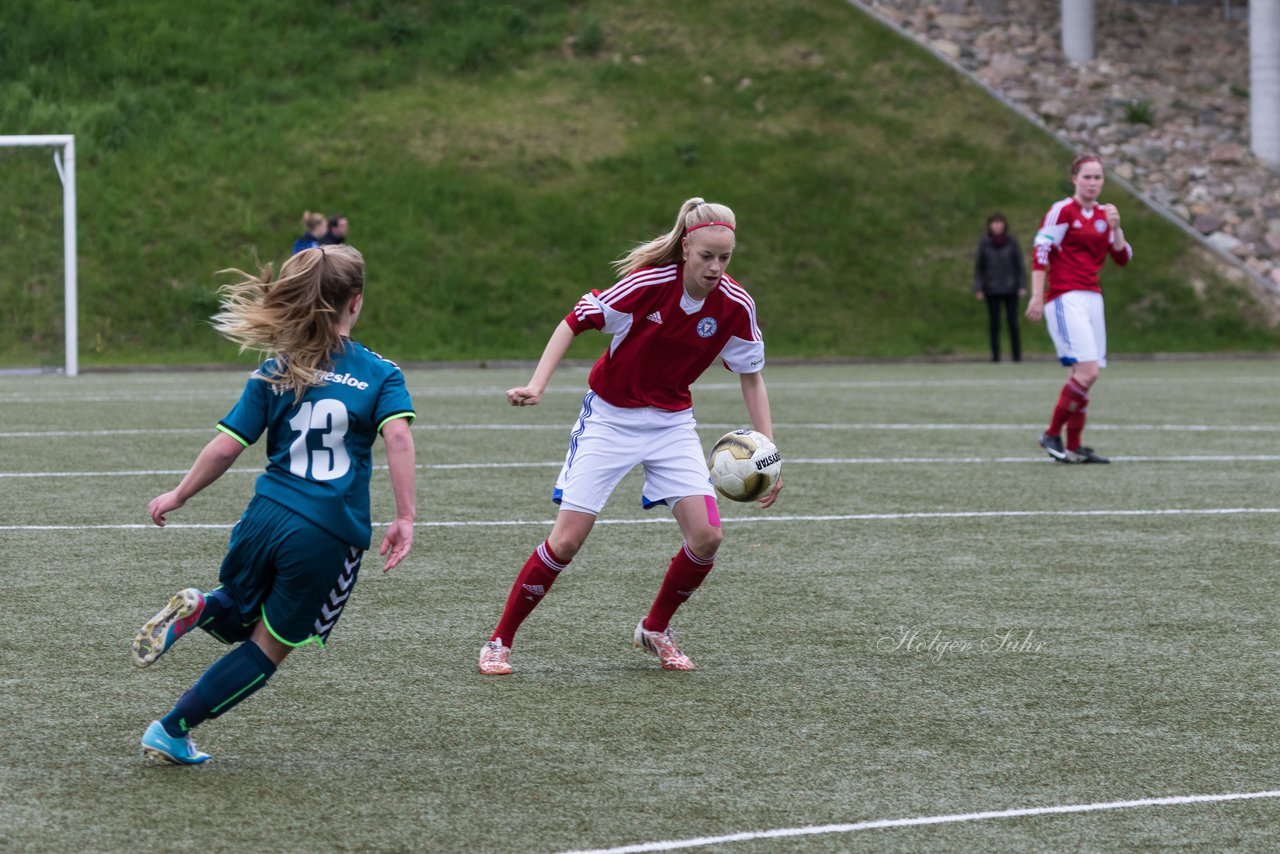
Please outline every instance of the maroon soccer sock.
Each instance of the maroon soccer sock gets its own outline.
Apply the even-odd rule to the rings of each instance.
[[[544,541],[533,552],[520,570],[514,582],[500,620],[490,640],[500,639],[503,645],[511,647],[516,631],[524,620],[537,606],[544,597],[559,574],[569,563],[558,558],[551,549],[548,542]]]
[[[1067,450],[1074,451],[1079,449],[1082,443],[1082,434],[1087,418],[1087,397],[1085,402],[1066,422],[1066,441],[1065,446]]]
[[[646,630],[660,632],[665,630],[675,612],[703,582],[713,567],[715,557],[707,558],[698,557],[691,552],[686,543],[672,559],[657,596],[644,622]]]
[[[1088,398],[1087,389],[1072,379],[1064,385],[1054,410],[1052,418],[1047,432],[1051,435],[1060,435],[1063,427],[1074,414],[1087,406]]]

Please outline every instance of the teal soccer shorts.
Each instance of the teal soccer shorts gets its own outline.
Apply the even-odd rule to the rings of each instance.
[[[262,619],[272,635],[281,642],[294,647],[313,642],[323,646],[340,616],[356,582],[363,551],[336,538],[326,530],[270,499],[255,495],[231,534],[228,552],[222,564],[218,578],[225,589],[237,599],[242,619],[246,624]]]

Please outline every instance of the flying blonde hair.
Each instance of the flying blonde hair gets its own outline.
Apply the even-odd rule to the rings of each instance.
[[[682,258],[682,240],[689,231],[697,226],[715,223],[727,224],[731,228],[736,228],[736,219],[732,210],[724,205],[706,202],[701,197],[693,197],[683,202],[677,215],[674,227],[670,232],[637,246],[613,263],[618,276],[623,277],[643,267],[660,266],[679,262]]]
[[[240,279],[220,287],[221,310],[211,318],[214,328],[240,346],[240,351],[255,350],[276,361],[273,372],[259,372],[263,379],[281,388],[293,390],[298,400],[307,388],[320,384],[319,376],[333,367],[333,356],[344,344],[336,328],[352,298],[364,291],[364,262],[361,253],[346,244],[305,249],[285,261],[276,278],[269,263],[256,276],[234,268],[218,272],[237,275]]]

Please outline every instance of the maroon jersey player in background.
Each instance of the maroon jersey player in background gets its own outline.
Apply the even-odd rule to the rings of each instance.
[[[1106,463],[1110,461],[1081,444],[1091,386],[1097,381],[1100,367],[1106,367],[1106,334],[1099,272],[1108,255],[1121,267],[1129,263],[1133,254],[1120,226],[1120,214],[1114,205],[1098,203],[1105,179],[1102,162],[1096,154],[1079,154],[1070,168],[1075,194],[1054,204],[1046,215],[1034,241],[1032,292],[1025,315],[1033,323],[1044,317],[1061,363],[1069,369],[1069,377],[1059,396],[1047,431],[1040,438],[1040,444],[1052,458],[1065,463]],[[1066,426],[1065,446],[1060,434]]]

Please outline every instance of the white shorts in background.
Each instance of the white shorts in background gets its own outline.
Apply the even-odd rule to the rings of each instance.
[[[1065,367],[1080,362],[1097,362],[1100,367],[1106,367],[1106,335],[1102,294],[1090,291],[1068,291],[1048,303],[1045,308],[1044,319],[1060,360]]]
[[[621,479],[636,465],[643,466],[644,478],[641,499],[645,508],[690,495],[714,496],[692,409],[674,412],[652,408],[620,408],[607,403],[592,391],[584,397],[581,413],[571,433],[569,448],[553,494],[553,501],[573,509],[598,514]]]

